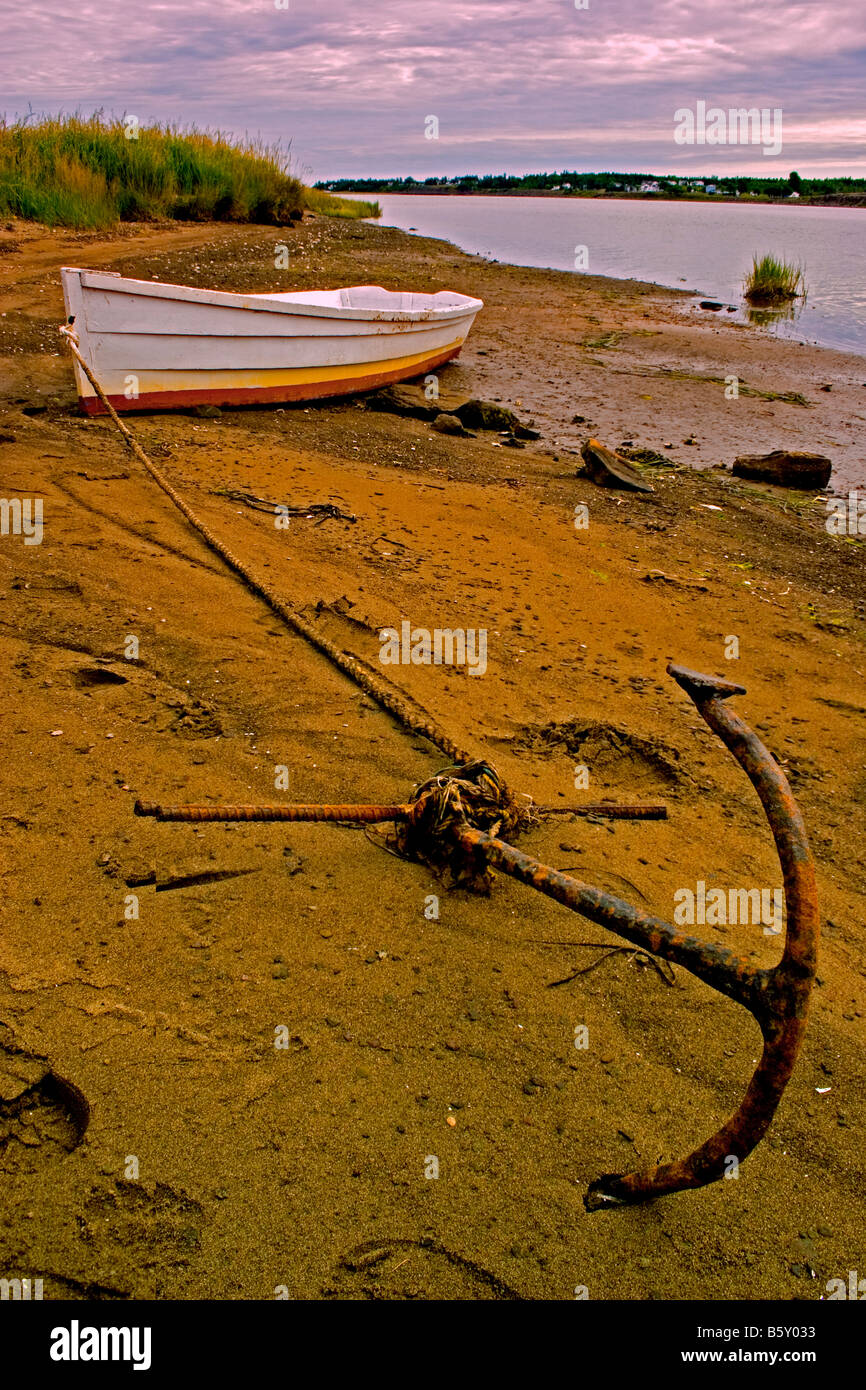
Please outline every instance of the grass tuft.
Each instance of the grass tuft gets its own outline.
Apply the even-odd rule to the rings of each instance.
[[[762,257],[754,256],[752,266],[744,281],[744,297],[753,305],[770,305],[783,304],[805,295],[805,283],[802,268],[798,265],[778,259],[767,253]]]

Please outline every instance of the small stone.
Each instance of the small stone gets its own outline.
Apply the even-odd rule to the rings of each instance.
[[[740,456],[735,459],[732,470],[734,476],[805,490],[819,490],[824,488],[830,480],[832,465],[830,458],[819,454],[802,451],[775,450],[765,455],[752,455]]]
[[[423,419],[431,421],[441,413],[441,407],[434,401],[428,400],[423,389],[412,385],[391,385],[366,398],[366,409],[374,411],[378,411]]]
[[[284,866],[292,877],[303,870],[304,862],[294,851],[291,847],[287,846],[283,848]]]
[[[454,407],[453,412],[467,428],[494,431],[515,431],[521,423],[513,412],[495,402],[472,398]]]
[[[443,412],[433,420],[431,427],[435,432],[462,437],[469,437],[469,433],[458,416]]]
[[[641,493],[654,493],[654,488],[642,478],[639,472],[626,460],[596,439],[591,439],[582,447],[581,454],[584,464],[583,472],[594,482],[600,486],[631,490]]]
[[[156,883],[156,871],[154,867],[149,865],[141,864],[129,870],[124,881],[126,885],[131,888],[150,885]]]
[[[272,971],[272,979],[284,979],[289,977],[289,968],[284,964],[277,964]]]

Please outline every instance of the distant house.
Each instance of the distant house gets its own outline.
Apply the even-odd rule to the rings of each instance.
[[[717,191],[717,186],[714,184],[706,184],[705,189],[706,194],[715,194]]]
[[[788,194],[789,198],[798,199],[800,198],[800,194],[797,190],[793,190],[789,195]]]
[[[648,181],[644,181],[640,186],[640,191],[644,193],[654,193],[659,192],[659,183],[653,179]]]

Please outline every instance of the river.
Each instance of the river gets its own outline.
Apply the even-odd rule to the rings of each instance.
[[[807,289],[806,303],[797,305],[793,318],[766,324],[772,333],[866,355],[866,209],[651,200],[374,194],[382,208],[381,223],[451,241],[464,250],[510,263],[567,270],[647,281],[696,292],[702,297],[737,305],[742,318],[748,313],[742,297],[742,281],[754,254],[770,253],[803,266]]]

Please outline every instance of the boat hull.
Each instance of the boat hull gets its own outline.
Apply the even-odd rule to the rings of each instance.
[[[434,296],[392,294],[374,287],[296,295],[242,295],[130,280],[104,273],[64,268],[62,274],[67,313],[83,357],[117,412],[172,410],[200,405],[235,406],[301,401],[354,394],[429,373],[458,355],[482,301],[444,293]],[[80,408],[88,415],[104,414],[106,409],[81,366],[75,362]]]

